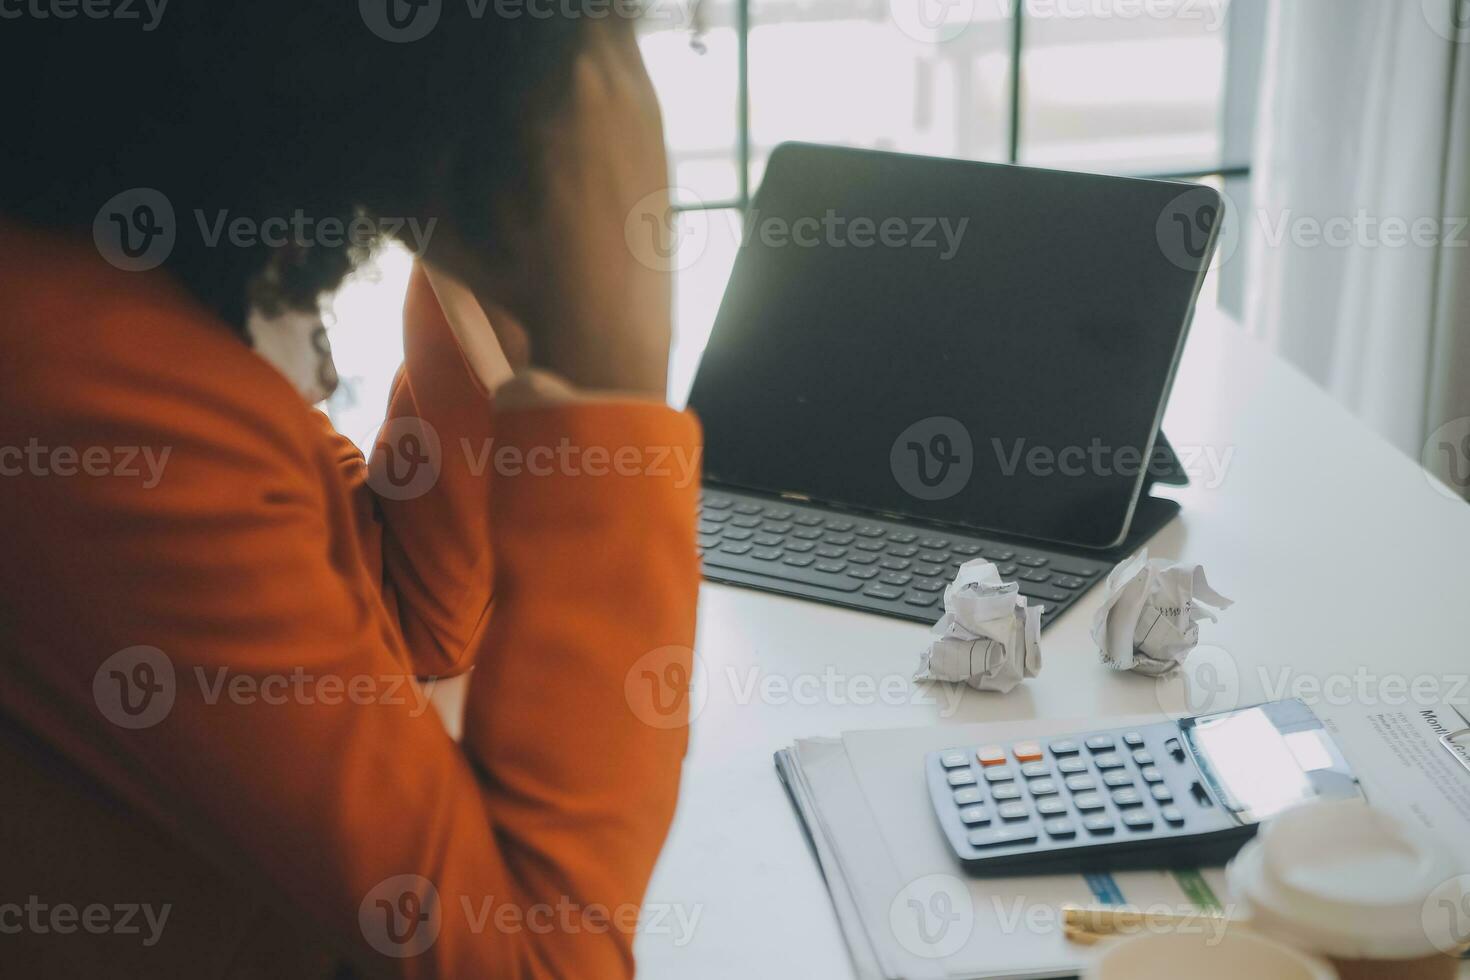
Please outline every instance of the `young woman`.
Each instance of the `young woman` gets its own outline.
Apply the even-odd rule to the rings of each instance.
[[[624,10],[614,5],[262,1],[148,7],[141,23],[113,7],[29,5],[0,29],[0,64],[10,101],[0,172],[0,783],[0,974],[33,977],[613,977],[631,974],[635,915],[674,808],[685,738],[679,701],[640,704],[641,675],[686,677],[694,634],[696,481],[668,459],[697,459],[697,424],[663,404],[670,325],[669,284],[655,261],[639,261],[630,229],[662,229],[668,187],[659,115]],[[405,361],[371,467],[329,424],[261,349],[284,330],[312,334],[319,303],[374,246],[394,237],[423,250],[405,309]],[[413,679],[470,670],[462,741],[455,743]]]

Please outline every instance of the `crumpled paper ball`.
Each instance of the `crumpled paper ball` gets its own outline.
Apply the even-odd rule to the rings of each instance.
[[[1093,618],[1092,635],[1104,663],[1113,669],[1134,671],[1154,677],[1171,672],[1198,643],[1198,622],[1218,619],[1210,606],[1224,610],[1233,602],[1214,590],[1207,582],[1202,565],[1178,564],[1162,559],[1149,560],[1146,549],[1117,566],[1108,577],[1104,602]]]
[[[922,654],[915,679],[966,683],[976,689],[1009,693],[1022,679],[1036,676],[1041,667],[1040,636],[1041,606],[1029,606],[1014,582],[1004,583],[994,563],[979,558],[962,566],[944,594],[945,613],[931,630],[932,642]]]

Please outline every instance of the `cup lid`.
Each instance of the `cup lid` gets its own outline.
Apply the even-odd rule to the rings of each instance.
[[[1256,839],[1248,843],[1226,869],[1229,884],[1258,929],[1303,947],[1335,957],[1403,959],[1435,954],[1437,949],[1423,926],[1424,903],[1452,876],[1451,862],[1431,835],[1359,800],[1314,802],[1287,810],[1265,823]]]

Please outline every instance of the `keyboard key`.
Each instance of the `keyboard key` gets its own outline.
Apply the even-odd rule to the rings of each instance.
[[[1002,765],[1006,762],[1007,756],[1004,747],[990,745],[977,748],[976,756],[981,765],[988,767]]]
[[[1052,753],[1057,756],[1074,755],[1080,751],[1078,743],[1072,740],[1058,740],[1050,743],[1049,748]]]
[[[847,569],[846,574],[851,577],[863,581],[874,579],[879,573],[876,569],[861,566]]]
[[[818,515],[807,513],[797,513],[793,519],[795,523],[806,527],[816,527],[823,525],[823,518]]]
[[[1141,810],[1123,813],[1122,820],[1125,825],[1134,830],[1146,830],[1152,828],[1154,822],[1152,814]]]
[[[753,545],[746,543],[745,542],[726,542],[720,546],[720,550],[730,554],[739,555],[744,554],[751,551]]]
[[[849,553],[846,559],[853,563],[865,565],[875,564],[879,558],[875,555],[865,552]]]
[[[786,549],[792,552],[804,554],[812,552],[816,548],[815,544],[809,541],[799,540],[791,540],[786,542]]]
[[[773,534],[788,534],[792,529],[793,525],[788,521],[766,521],[763,528]]]
[[[830,559],[843,558],[847,553],[847,549],[843,547],[827,544],[816,547],[816,553],[818,557]]]
[[[1130,731],[1123,734],[1123,741],[1125,745],[1131,748],[1138,748],[1142,747],[1144,743],[1144,739],[1141,733],[1134,731]]]
[[[880,581],[885,584],[897,587],[907,585],[913,577],[905,573],[896,573],[890,572],[882,575]]]
[[[1112,834],[1115,830],[1115,826],[1111,818],[1106,815],[1100,814],[1087,817],[1083,822],[1084,825],[1089,832],[1096,835],[1105,835]]]
[[[1100,566],[1096,566],[1071,558],[1058,558],[1051,566],[1054,573],[1085,579],[1089,579],[1097,575],[1104,569]]]
[[[735,528],[726,528],[724,532],[724,537],[728,540],[734,540],[741,541],[748,540],[753,536],[753,532],[747,529]]]
[[[914,566],[914,570],[915,574],[926,577],[932,578],[941,576],[945,574],[945,570],[942,566],[921,563]]]
[[[1163,778],[1159,769],[1154,766],[1148,766],[1141,769],[1141,775],[1144,780],[1149,783],[1157,783],[1162,782]]]
[[[1019,577],[1020,580],[1033,583],[1044,583],[1048,582],[1051,576],[1048,572],[1033,569],[1022,573]]]
[[[896,557],[905,558],[911,558],[918,554],[918,548],[910,546],[899,546],[889,545],[887,549],[887,553]]]
[[[794,513],[791,509],[782,507],[767,507],[764,514],[770,519],[778,521],[785,521],[791,519]]]
[[[821,531],[817,528],[805,527],[807,528],[797,528],[791,532],[792,536],[798,539],[813,541],[819,539],[821,535]]]
[[[947,769],[958,768],[968,765],[968,754],[963,750],[955,749],[957,750],[950,750],[942,754],[940,758],[941,765]]]
[[[946,582],[924,579],[918,579],[914,581],[913,586],[917,590],[928,593],[938,593],[943,591],[947,586]]]
[[[936,605],[938,597],[932,594],[910,592],[905,598],[904,602],[909,605],[922,608],[926,608]]]
[[[1150,787],[1151,794],[1155,800],[1164,803],[1172,801],[1172,793],[1166,785],[1162,784],[1155,784]]]
[[[698,535],[697,540],[698,546],[702,549],[706,549],[715,547],[720,543],[720,538],[715,535]]]
[[[699,518],[702,524],[716,524],[728,522],[731,516],[730,513],[723,511],[701,511]]]
[[[1094,762],[1100,770],[1115,769],[1123,767],[1124,763],[1122,757],[1113,752],[1107,752],[1099,755],[1094,758]]]
[[[1070,599],[1071,595],[1055,588],[1045,585],[1019,580],[1019,593],[1027,598],[1045,602],[1061,603]]]
[[[709,535],[717,535],[721,533],[722,529],[720,525],[701,522],[697,528],[698,534]]]
[[[1028,783],[1028,788],[1033,796],[1042,796],[1053,795],[1058,792],[1058,788],[1054,780],[1048,778],[1046,779],[1039,779]]]
[[[1022,775],[1028,778],[1039,778],[1049,776],[1051,771],[1045,762],[1029,762],[1021,766],[1021,770]]]
[[[1015,551],[1002,547],[996,546],[987,546],[982,549],[984,557],[994,562],[1010,562],[1014,560],[1015,556]]]
[[[755,528],[760,527],[762,522],[759,517],[753,516],[737,516],[728,523],[734,526],[748,528]]]
[[[950,540],[940,537],[931,536],[921,539],[919,543],[921,547],[932,550],[943,549],[947,549],[950,545]]]
[[[1051,837],[1068,838],[1075,836],[1076,830],[1075,826],[1070,820],[1063,818],[1055,818],[1044,822],[1043,827]]]
[[[1029,815],[1029,809],[1024,803],[1014,802],[1008,802],[1000,805],[997,809],[997,813],[1005,820],[1018,820],[1027,818]]]
[[[1108,771],[1103,774],[1103,784],[1111,788],[1117,788],[1134,785],[1133,778],[1126,770],[1116,769]]]
[[[763,547],[777,547],[781,545],[783,541],[782,537],[778,535],[767,533],[757,533],[754,537],[754,543]]]
[[[1089,769],[1086,760],[1076,756],[1069,756],[1061,759],[1058,763],[1058,769],[1062,774],[1084,773]]]
[[[901,571],[910,567],[912,563],[908,560],[894,557],[886,557],[881,560],[880,564],[883,568],[895,571]]]
[[[990,822],[989,812],[982,806],[972,806],[960,810],[959,815],[962,822],[969,826],[985,825]]]
[[[708,510],[725,510],[732,507],[733,502],[730,498],[714,495],[707,495],[702,498],[701,504],[702,508]]]
[[[842,592],[857,592],[861,587],[861,583],[843,575],[832,575],[816,572],[802,565],[789,565],[784,562],[756,561],[750,556],[737,556],[714,550],[706,553],[703,560],[707,567],[728,568],[778,579],[829,588]],[[812,559],[807,555],[789,556],[803,558],[808,565]]]
[[[1017,575],[1018,567],[1012,563],[1004,563],[997,565],[997,572],[1004,580],[1011,580]]]
[[[786,555],[782,560],[783,563],[794,567],[804,567],[811,566],[814,562],[814,558],[808,555],[796,554]]]
[[[1037,836],[1035,831],[1027,825],[1014,827],[999,826],[983,831],[974,832],[968,836],[969,843],[978,848],[1036,843]]]
[[[1042,752],[1040,744],[1034,741],[1016,742],[1012,747],[1013,756],[1020,762],[1036,761],[1042,759]]]
[[[751,502],[742,502],[734,505],[734,512],[741,515],[753,515],[760,514],[763,509],[762,505]]]
[[[854,528],[856,534],[869,538],[880,538],[884,536],[885,532],[883,528],[870,524],[860,524]]]
[[[1036,811],[1044,816],[1062,815],[1068,811],[1065,801],[1058,797],[1052,796],[1036,801]]]
[[[996,801],[1012,800],[1020,799],[1021,793],[1020,788],[1013,783],[1005,783],[994,786],[991,791],[991,795]]]
[[[1096,735],[1086,739],[1086,745],[1088,749],[1094,752],[1104,752],[1113,750],[1116,744],[1112,736],[1108,735]]]
[[[825,520],[825,527],[830,530],[836,532],[847,532],[852,530],[854,526],[853,522],[847,519],[835,518]]]
[[[953,797],[956,804],[962,806],[978,803],[983,799],[983,795],[980,789],[975,786],[968,786],[953,791]]]
[[[856,541],[856,547],[865,551],[876,552],[882,551],[884,547],[884,542],[870,539],[864,539]]]
[[[1082,579],[1071,576],[1055,575],[1051,579],[1051,584],[1056,587],[1061,589],[1072,590],[1083,588],[1087,583]]]
[[[888,533],[888,539],[893,542],[900,544],[910,544],[917,540],[917,535],[907,531],[898,530]]]
[[[1112,799],[1115,805],[1121,807],[1130,807],[1142,805],[1142,798],[1137,789],[1127,788],[1115,791],[1112,795]]]
[[[1068,789],[1073,792],[1082,792],[1095,789],[1096,783],[1094,779],[1089,775],[1075,775],[1066,777],[1065,782]]]
[[[1147,750],[1137,749],[1132,754],[1133,761],[1140,766],[1145,766],[1152,765],[1154,761],[1153,757]]]
[[[1170,805],[1161,808],[1161,814],[1164,820],[1172,825],[1178,826],[1184,824],[1184,816],[1178,807]]]
[[[1096,793],[1085,793],[1074,797],[1073,802],[1078,809],[1084,811],[1091,811],[1103,809],[1105,805],[1101,796]]]
[[[951,550],[953,553],[961,556],[970,557],[980,555],[981,547],[977,545],[964,543],[954,544]]]
[[[919,559],[923,562],[935,565],[947,565],[951,560],[945,552],[926,551],[919,552]]]
[[[782,557],[783,551],[778,548],[756,548],[750,552],[751,557],[763,561],[774,561]]]
[[[955,787],[971,785],[976,783],[976,779],[972,771],[968,768],[965,769],[952,771],[947,774],[946,779],[950,786]]]
[[[833,574],[841,572],[846,568],[846,563],[841,561],[826,560],[816,561],[813,567],[817,571]]]
[[[833,546],[845,547],[853,544],[856,539],[852,534],[839,534],[827,533],[822,540]]]
[[[993,783],[1011,781],[1014,779],[1014,773],[1007,766],[993,766],[987,765],[985,771],[985,775],[987,782]]]
[[[1033,568],[1039,568],[1048,564],[1049,559],[1039,556],[1023,554],[1016,556],[1015,560],[1018,564]]]
[[[902,591],[887,586],[875,584],[868,587],[863,594],[870,597],[888,600],[895,600],[900,599],[903,595]]]

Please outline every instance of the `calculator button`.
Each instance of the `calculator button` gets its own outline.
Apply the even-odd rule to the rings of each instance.
[[[1114,769],[1122,767],[1124,764],[1122,758],[1116,753],[1109,752],[1099,755],[1095,757],[1095,763],[1099,769]]]
[[[993,787],[991,795],[995,800],[1011,800],[1018,799],[1021,795],[1020,789],[1013,783],[1007,783]]]
[[[1064,774],[1083,773],[1087,771],[1088,767],[1087,762],[1083,759],[1079,757],[1070,757],[1059,760],[1058,765],[1058,770]]]
[[[1171,792],[1167,786],[1163,784],[1156,784],[1151,787],[1151,792],[1154,799],[1162,803],[1169,802],[1173,799]]]
[[[1067,807],[1065,801],[1057,797],[1050,797],[1037,801],[1036,806],[1037,812],[1045,816],[1059,815],[1067,813]]]
[[[989,767],[985,769],[985,777],[987,781],[992,783],[1010,781],[1014,778],[1011,770],[1006,767]]]
[[[1044,796],[1056,794],[1059,790],[1056,784],[1051,778],[1034,780],[1028,784],[1028,788],[1033,796]]]
[[[1118,788],[1133,785],[1133,779],[1131,775],[1124,770],[1111,770],[1103,774],[1103,781],[1105,785],[1111,788]]]
[[[1043,762],[1030,762],[1021,766],[1021,773],[1028,778],[1037,778],[1049,775],[1050,771],[1049,767]]]
[[[1129,807],[1141,805],[1142,801],[1141,795],[1136,789],[1128,788],[1115,791],[1112,795],[1112,799],[1115,805],[1122,807]]]
[[[1144,780],[1149,783],[1155,783],[1162,782],[1163,778],[1159,769],[1154,766],[1148,766],[1141,769],[1141,774]]]
[[[1044,822],[1043,826],[1047,833],[1054,837],[1075,837],[1076,830],[1075,825],[1067,818],[1055,818]]]
[[[1039,743],[1032,741],[1015,743],[1012,748],[1013,754],[1018,762],[1029,762],[1038,760],[1042,758],[1042,751]]]
[[[973,806],[960,810],[959,815],[962,822],[969,826],[983,825],[990,822],[990,816],[984,807],[980,806]]]
[[[942,754],[941,759],[942,765],[946,768],[959,768],[968,764],[968,755],[962,750],[951,750]]]
[[[1151,814],[1145,811],[1132,811],[1124,814],[1122,818],[1124,824],[1129,827],[1136,830],[1144,830],[1153,827],[1153,818]]]
[[[1147,750],[1137,749],[1132,754],[1133,761],[1140,766],[1152,765],[1154,762],[1153,756]]]
[[[997,812],[1002,819],[1010,821],[1024,819],[1029,815],[1029,809],[1024,803],[1016,802],[1003,803],[997,808]]]
[[[1085,818],[1083,824],[1092,834],[1102,835],[1114,833],[1115,826],[1111,818],[1105,815],[1100,814]]]
[[[982,746],[976,751],[976,756],[981,765],[987,767],[1001,765],[1006,762],[1005,750],[999,746]]]
[[[1058,740],[1050,743],[1049,747],[1052,753],[1057,756],[1074,755],[1080,751],[1078,743],[1072,740]]]
[[[1144,743],[1144,739],[1141,733],[1134,731],[1130,731],[1123,734],[1123,741],[1125,745],[1131,748],[1140,748]]]
[[[1104,752],[1112,750],[1115,746],[1115,742],[1112,736],[1106,735],[1098,735],[1087,738],[1086,743],[1087,747],[1094,752]]]
[[[974,784],[976,781],[974,774],[968,769],[951,771],[947,775],[947,780],[950,786],[962,786]]]
[[[996,827],[989,830],[972,833],[968,839],[970,844],[978,848],[982,847],[1034,843],[1037,839],[1035,831],[1028,826],[1018,826],[1014,827]]]
[[[1096,793],[1084,793],[1076,796],[1073,800],[1078,809],[1084,811],[1099,810],[1104,808],[1104,803],[1102,797]]]
[[[954,801],[957,805],[964,806],[981,802],[984,797],[979,787],[971,786],[955,790],[953,794]]]
[[[1162,808],[1161,811],[1164,820],[1173,825],[1181,825],[1185,822],[1183,814],[1178,807],[1170,805]]]
[[[1065,782],[1068,789],[1073,792],[1082,792],[1095,789],[1096,785],[1095,779],[1088,775],[1073,775],[1066,778]]]

